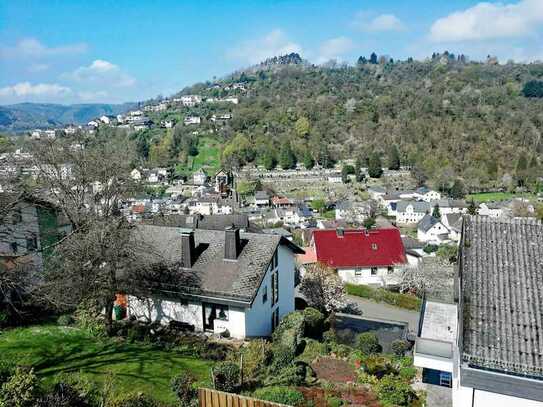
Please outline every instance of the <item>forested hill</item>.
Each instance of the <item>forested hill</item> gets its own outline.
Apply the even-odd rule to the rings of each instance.
[[[127,112],[137,104],[129,103],[117,105],[107,104],[82,104],[68,105],[37,103],[22,103],[13,105],[0,106],[0,131],[18,132],[38,128],[52,128],[62,126],[66,124],[85,124],[94,118],[104,115],[110,115]]]
[[[245,82],[247,91],[240,95],[240,104],[222,107],[233,114],[233,119],[217,133],[227,140],[222,159],[233,165],[253,161],[271,166],[292,152],[299,161],[315,159],[324,163],[330,159],[357,158],[367,161],[373,154],[378,154],[386,165],[390,150],[399,149],[402,165],[413,165],[434,182],[449,183],[456,177],[462,177],[469,186],[498,186],[519,177],[521,184],[527,174],[539,174],[543,145],[541,134],[543,127],[543,98],[525,97],[523,91],[526,83],[543,78],[543,64],[505,64],[470,63],[438,55],[429,61],[389,62],[382,64],[362,63],[354,67],[338,66],[318,67],[305,64],[266,66],[259,70],[253,69],[218,82],[222,87],[199,84],[185,89],[180,93],[216,97],[231,95],[223,89],[229,82]],[[211,115],[210,107],[192,108],[192,113]]]

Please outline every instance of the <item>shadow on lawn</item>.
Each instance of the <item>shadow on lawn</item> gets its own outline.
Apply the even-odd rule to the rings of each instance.
[[[181,370],[187,368],[188,361],[197,359],[179,354],[173,351],[167,352],[161,351],[149,345],[131,344],[110,339],[97,339],[84,337],[76,335],[66,335],[44,344],[38,352],[36,351],[36,340],[20,341],[9,349],[19,354],[28,354],[29,348],[34,348],[33,352],[37,360],[31,364],[39,375],[47,377],[63,373],[81,372],[92,374],[103,375],[110,370],[116,375],[120,377],[144,380],[151,383],[159,383],[161,375],[156,374],[157,369],[149,368],[151,364],[162,370],[170,367]]]

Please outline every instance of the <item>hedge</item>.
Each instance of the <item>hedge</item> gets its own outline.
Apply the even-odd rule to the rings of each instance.
[[[409,310],[420,310],[422,300],[413,295],[394,292],[381,288],[375,288],[365,285],[346,284],[345,287],[347,294],[369,299],[378,302],[382,302]]]

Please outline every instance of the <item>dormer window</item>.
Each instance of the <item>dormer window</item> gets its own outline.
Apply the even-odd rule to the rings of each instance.
[[[376,243],[372,243],[371,247],[372,249],[372,250],[376,251],[378,249],[378,245]]]

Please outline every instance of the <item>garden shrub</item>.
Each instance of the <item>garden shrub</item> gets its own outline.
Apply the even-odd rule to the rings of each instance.
[[[394,340],[391,344],[391,348],[393,353],[397,356],[399,357],[403,357],[410,347],[408,342],[400,339],[396,340]]]
[[[323,356],[328,354],[328,348],[327,344],[318,341],[313,339],[307,339],[304,350],[301,355],[299,355],[297,359],[305,362],[310,363],[318,357]]]
[[[256,339],[249,342],[247,346],[242,349],[243,357],[243,368],[244,378],[251,380],[258,380],[264,370],[269,364],[273,355],[272,350],[272,346],[268,341],[261,339]]]
[[[283,369],[276,373],[269,375],[264,382],[266,386],[289,385],[303,385],[312,381],[311,379],[314,377],[314,373],[310,366],[304,362],[298,361],[283,368]]]
[[[330,396],[326,398],[326,400],[328,407],[341,407],[344,403],[342,399],[337,397],[331,396]]]
[[[416,394],[409,384],[391,375],[387,375],[380,380],[375,387],[376,392],[379,399],[382,403],[388,406],[409,406],[416,398]]]
[[[365,332],[358,335],[357,340],[357,348],[365,354],[368,355],[379,353],[382,352],[382,348],[379,342],[378,338],[376,334],[372,332]]]
[[[0,386],[7,381],[8,381],[15,371],[15,365],[11,362],[6,361],[4,360],[0,360]]]
[[[422,302],[420,298],[410,294],[400,293],[381,288],[374,288],[369,286],[363,285],[346,284],[345,286],[346,292],[350,295],[358,296],[363,298],[367,298],[377,302],[384,302],[388,304],[411,310],[420,310],[421,304]]]
[[[337,336],[336,331],[332,329],[329,329],[323,333],[323,340],[324,342],[329,344],[334,343],[336,343],[338,339]]]
[[[126,394],[115,397],[106,403],[106,407],[166,407],[166,405],[147,395],[142,393],[132,393],[130,394]]]
[[[341,343],[353,344],[355,342],[356,334],[353,330],[347,328],[345,329],[340,329],[336,331],[337,341]]]
[[[174,377],[171,382],[171,386],[172,390],[176,395],[182,407],[187,407],[192,405],[196,400],[197,395],[197,391],[194,387],[195,379],[191,373],[185,371],[180,374]]]
[[[304,336],[315,339],[321,339],[324,331],[325,331],[325,316],[321,312],[314,308],[308,307],[302,312],[304,320]]]
[[[57,324],[60,326],[72,326],[75,322],[74,318],[73,316],[69,314],[64,314],[66,315],[61,315],[57,320]]]
[[[106,331],[103,318],[99,309],[95,305],[85,302],[80,304],[74,314],[75,321],[78,327],[88,332],[92,335],[98,337],[106,335]]]
[[[348,358],[353,351],[353,348],[343,344],[335,344],[337,345],[331,347],[331,353],[334,353],[337,357],[342,358]]]
[[[284,317],[281,321],[276,329],[273,334],[273,340],[274,344],[278,343],[282,343],[284,341],[288,341],[289,344],[293,342],[296,344],[302,343],[301,342],[305,332],[305,320],[303,314],[300,312],[291,312]]]
[[[302,393],[294,389],[284,386],[275,386],[271,387],[267,387],[256,390],[253,394],[254,399],[255,398],[272,402],[294,406],[300,406],[304,404],[304,398]]]
[[[388,359],[380,355],[371,355],[365,359],[363,363],[363,370],[367,373],[374,376],[380,378],[386,375],[396,373],[396,371]]]
[[[407,382],[411,382],[416,376],[418,370],[414,367],[402,367],[399,371],[399,375],[403,380]]]
[[[9,379],[3,383],[0,389],[0,406],[5,407],[33,407],[35,406],[40,395],[39,381],[37,377],[34,373],[33,369],[28,370],[28,369],[17,367]]]
[[[283,368],[287,366],[294,360],[296,356],[295,352],[291,349],[283,346],[274,346],[273,349],[273,361],[270,367],[272,372],[277,372]]]
[[[235,392],[239,386],[240,376],[240,371],[239,367],[236,363],[232,362],[226,361],[217,364],[213,369],[213,376],[215,388],[220,391],[231,392]]]
[[[62,383],[57,383],[52,390],[43,396],[37,403],[37,407],[89,407],[91,404],[77,389],[68,384]]]

